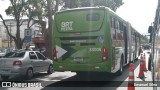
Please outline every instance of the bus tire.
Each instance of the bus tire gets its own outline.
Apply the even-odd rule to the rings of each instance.
[[[121,76],[123,72],[123,54],[121,57],[120,65],[120,69],[116,72],[116,76]]]

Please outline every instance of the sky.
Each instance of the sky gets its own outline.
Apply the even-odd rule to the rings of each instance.
[[[156,8],[157,8],[157,4],[158,0],[123,0],[124,4],[121,7],[117,9],[116,13],[125,20],[131,23],[132,26],[138,31],[142,34],[147,34],[148,30],[148,26],[151,25],[151,24],[154,20]],[[4,19],[8,19],[11,17],[7,17],[5,13],[5,9],[7,9],[7,8],[10,4],[9,5],[9,0],[0,0],[0,15],[1,13],[4,18]]]
[[[9,18],[10,20],[11,17],[6,16],[5,9],[7,9],[10,4],[10,0],[0,0],[0,15],[1,13],[4,19],[8,19]],[[1,20],[0,19],[0,21],[1,21]]]
[[[148,30],[149,24],[150,26],[152,22],[153,24],[154,19],[157,6],[158,0],[123,0],[124,4],[119,8],[117,9],[116,13],[125,20],[131,23],[131,24],[136,30],[142,34],[147,34],[148,32]]]

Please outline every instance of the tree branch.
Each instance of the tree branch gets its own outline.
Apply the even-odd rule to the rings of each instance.
[[[16,36],[15,38],[9,31],[8,27],[5,22],[5,21],[0,13],[0,18],[1,18],[4,25],[7,31],[7,33],[9,36],[15,40],[16,40]]]

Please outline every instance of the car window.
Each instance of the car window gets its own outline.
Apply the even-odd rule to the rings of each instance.
[[[4,57],[9,58],[20,58],[24,57],[25,53],[26,52],[13,52],[8,54]]]
[[[29,52],[29,55],[30,59],[37,59],[37,57],[35,53],[33,52]]]
[[[15,52],[11,52],[7,53],[4,57],[8,57],[12,56]]]
[[[44,61],[45,57],[43,55],[37,52],[36,53],[39,59],[43,59]]]

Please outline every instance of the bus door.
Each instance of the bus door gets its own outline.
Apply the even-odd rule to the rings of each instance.
[[[128,35],[127,37],[128,33],[127,35],[127,30],[125,26],[124,27],[124,35],[125,47],[125,59],[124,64],[127,64],[127,61],[129,56],[127,55],[129,55],[128,52],[129,54],[128,49],[129,49],[128,44]]]

